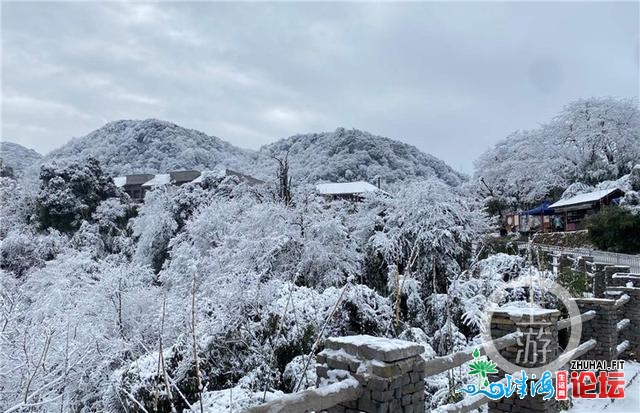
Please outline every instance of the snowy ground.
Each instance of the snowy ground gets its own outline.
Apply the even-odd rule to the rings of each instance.
[[[584,399],[579,399],[574,401],[574,406],[567,412],[572,413],[590,413],[604,411],[614,413],[636,413],[640,412],[640,363],[636,362],[626,361],[624,371],[627,384],[625,392],[625,398],[620,400],[600,399],[594,399],[590,400]]]

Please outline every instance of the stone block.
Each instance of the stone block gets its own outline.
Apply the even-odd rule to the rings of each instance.
[[[408,405],[412,403],[412,399],[411,394],[407,394],[402,397],[401,403],[403,407]]]
[[[379,404],[378,405],[374,411],[376,413],[386,413],[390,412],[389,407],[389,403],[387,402]]]
[[[414,383],[416,383],[420,381],[422,381],[422,375],[418,373],[412,373],[410,374],[411,378],[411,382]]]
[[[339,337],[325,339],[325,347],[336,350],[341,349],[353,355],[356,355],[369,360],[378,360],[386,362],[391,362],[413,357],[422,354],[425,349],[422,345],[408,341],[393,339],[374,337],[366,335],[361,335],[357,336]]]
[[[391,388],[390,383],[392,382],[388,379],[381,378],[379,377],[372,376],[368,379],[367,386],[371,391],[375,392],[386,391],[390,389]]]
[[[372,392],[371,395],[372,400],[379,402],[386,402],[392,400],[394,396],[394,391],[388,390],[390,391],[386,391]]]

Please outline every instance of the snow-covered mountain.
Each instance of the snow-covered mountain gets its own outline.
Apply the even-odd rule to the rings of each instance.
[[[184,128],[169,122],[152,119],[144,120],[122,120],[109,123],[83,137],[76,138],[46,156],[45,161],[55,160],[60,163],[74,162],[89,157],[97,158],[105,170],[113,175],[141,172],[150,173],[181,169],[212,169],[223,165],[267,180],[275,178],[276,162],[273,156],[282,157],[288,151],[290,174],[296,184],[329,181],[344,182],[362,180],[374,183],[379,176],[385,184],[436,177],[451,185],[457,185],[464,180],[464,176],[454,170],[442,161],[407,144],[358,130],[337,129],[333,132],[327,132],[293,136],[262,147],[258,152],[239,148],[219,138],[194,130]]]
[[[54,160],[61,163],[72,162],[91,157],[98,159],[104,170],[112,174],[145,173],[163,172],[181,169],[209,169],[223,164],[232,168],[240,168],[246,165],[249,155],[249,151],[238,148],[216,137],[207,135],[199,131],[184,128],[169,122],[153,119],[145,120],[123,120],[111,122],[83,137],[76,138],[46,156],[44,160]]]
[[[348,181],[364,181],[375,182],[379,176],[384,183],[391,184],[395,182],[436,177],[451,185],[458,185],[466,178],[439,159],[420,151],[416,147],[384,137],[376,136],[364,131],[339,128],[334,131],[293,136],[263,147],[259,153],[261,158],[270,160],[272,156],[281,156],[288,151],[291,176],[295,179],[312,183],[323,181],[343,182]]]
[[[21,175],[43,157],[43,156],[34,150],[12,142],[0,142],[0,165],[7,166],[13,169],[14,174]]]

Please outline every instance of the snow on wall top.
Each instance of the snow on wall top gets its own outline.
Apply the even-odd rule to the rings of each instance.
[[[385,362],[390,362],[404,359],[422,354],[424,351],[424,347],[418,343],[402,340],[370,336],[368,335],[355,335],[357,336],[339,337],[334,337],[328,338],[325,342],[326,350],[343,350],[350,354],[359,356],[364,359],[373,360],[377,360]]]
[[[557,208],[565,206],[580,204],[590,202],[594,202],[599,200],[616,191],[618,188],[610,188],[577,195],[569,198],[560,200],[549,206],[549,208]]]
[[[369,192],[376,192],[381,190],[379,188],[367,182],[361,181],[355,181],[357,182],[334,183],[330,183],[320,184],[316,185],[316,190],[321,194],[327,195],[350,194],[357,194]]]
[[[526,315],[527,316],[538,316],[553,315],[560,314],[558,310],[552,309],[547,309],[535,307],[524,307],[508,306],[504,306],[497,309],[491,311],[494,313],[503,314],[507,314],[511,316],[521,317]]]

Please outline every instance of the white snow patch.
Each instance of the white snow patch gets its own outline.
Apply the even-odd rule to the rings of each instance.
[[[534,307],[527,307],[511,306],[507,305],[507,306],[500,307],[500,310],[494,312],[505,312],[513,316],[520,316],[529,315],[533,316],[554,314],[558,313],[558,310],[552,309],[546,309]]]
[[[369,192],[377,192],[381,190],[379,188],[367,182],[361,181],[355,181],[357,182],[334,183],[330,183],[320,184],[316,185],[316,190],[321,194],[329,195],[350,194],[359,194]]]
[[[202,398],[203,411],[207,413],[234,412],[240,412],[250,407],[256,406],[266,402],[281,399],[285,394],[281,392],[252,392],[251,390],[238,386],[231,388],[218,391],[212,391],[203,393]],[[192,405],[191,409],[184,410],[184,413],[200,413],[200,402],[198,401]]]
[[[202,171],[200,175],[190,182],[194,183],[198,183],[203,182],[204,179],[209,177],[214,178],[224,178],[226,175],[226,168],[220,168],[222,169],[214,170],[208,170]]]
[[[113,178],[113,181],[116,187],[122,187],[126,184],[127,178],[126,176],[118,176]]]
[[[357,346],[366,346],[372,349],[384,352],[412,348],[416,347],[417,343],[401,340],[363,335],[357,335],[355,336],[332,338],[332,341],[338,343],[351,344]]]
[[[630,325],[630,320],[628,319],[621,319],[617,324],[617,330],[618,332],[624,329]]]
[[[156,174],[155,177],[148,181],[143,184],[141,186],[148,187],[167,185],[170,183],[170,174]]]

